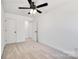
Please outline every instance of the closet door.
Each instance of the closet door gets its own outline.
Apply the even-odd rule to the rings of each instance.
[[[24,42],[25,40],[25,33],[24,28],[25,26],[24,19],[18,19],[16,20],[17,24],[16,22],[17,26],[16,29],[17,27],[17,42]]]
[[[33,41],[34,39],[37,43],[39,41],[38,38],[38,25],[37,21],[34,21],[32,26],[33,32]]]
[[[6,23],[6,38],[7,36],[6,40],[7,38],[6,42],[9,43],[15,43],[16,41],[16,36],[17,38],[16,34],[17,36],[16,27],[16,20],[9,18],[7,18]]]

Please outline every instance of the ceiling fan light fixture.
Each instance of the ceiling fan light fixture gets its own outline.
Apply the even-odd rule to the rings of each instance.
[[[30,12],[31,15],[33,13],[33,9],[31,9]]]
[[[33,14],[36,14],[37,11],[35,10],[33,10]]]
[[[31,9],[30,12],[30,14],[36,14],[37,11],[34,9],[35,10]]]

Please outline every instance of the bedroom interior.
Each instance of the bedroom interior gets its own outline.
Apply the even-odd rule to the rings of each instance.
[[[78,22],[78,5],[77,7],[78,1],[76,0],[1,0],[1,32],[2,36],[1,41],[1,59],[78,59]]]

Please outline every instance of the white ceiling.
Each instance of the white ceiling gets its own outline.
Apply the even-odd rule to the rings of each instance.
[[[22,15],[26,16],[24,15],[29,16],[28,13],[30,10],[25,10],[27,9],[23,10],[18,9],[18,7],[25,6],[25,7],[29,7],[28,1],[26,0],[2,0],[2,3],[4,7],[5,12],[16,14]],[[59,6],[59,7],[63,5],[69,1],[71,0],[32,0],[35,1],[36,5],[42,4],[43,3],[48,2],[48,6],[46,7],[40,8],[39,10],[43,11],[43,13],[49,12],[49,11],[54,9],[55,8]],[[38,13],[37,12],[37,14],[38,14]]]

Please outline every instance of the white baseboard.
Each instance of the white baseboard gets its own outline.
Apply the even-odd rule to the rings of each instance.
[[[2,47],[1,45],[1,57],[4,51],[5,45],[6,45],[5,43]]]
[[[73,50],[72,52],[71,52],[61,49],[62,48],[52,47],[55,48],[57,50],[62,52],[63,53],[69,55],[67,56],[71,56],[77,58],[78,56],[74,54]]]
[[[65,50],[61,48],[55,47],[57,46],[52,46],[43,42],[39,42],[42,43],[55,49],[58,51],[59,51],[67,55],[67,56],[71,56],[77,58],[78,57],[74,52],[70,52]]]

